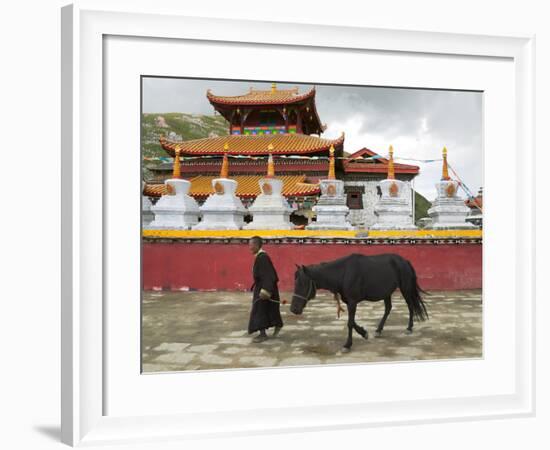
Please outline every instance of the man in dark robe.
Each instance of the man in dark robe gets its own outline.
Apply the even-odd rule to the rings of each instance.
[[[278,288],[278,276],[271,260],[267,253],[262,249],[262,239],[257,236],[250,238],[249,245],[249,249],[255,256],[253,271],[253,275],[254,283],[252,287],[253,292],[252,305],[248,327],[249,334],[259,331],[259,335],[254,338],[253,342],[257,343],[265,341],[268,337],[266,333],[267,328],[274,327],[273,337],[277,336],[283,324],[280,312],[280,300]]]

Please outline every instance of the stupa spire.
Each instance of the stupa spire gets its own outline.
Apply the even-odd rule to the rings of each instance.
[[[275,175],[275,171],[273,157],[271,151],[272,153],[273,148],[274,148],[272,144],[270,143],[268,147],[269,152],[270,151],[268,159],[267,178],[273,178]]]
[[[449,174],[448,171],[447,152],[447,150],[445,146],[443,149],[443,159],[442,180],[450,180]]]
[[[333,145],[331,145],[329,152],[329,165],[328,180],[332,180],[336,179],[335,172],[335,159],[334,154],[335,150]]]
[[[387,179],[391,179],[391,180],[395,179],[395,172],[393,156],[393,147],[394,146],[390,145],[389,149],[389,153],[388,172]]]
[[[276,92],[276,83],[272,83],[271,86],[271,92],[274,93]]]
[[[180,157],[180,153],[181,151],[178,147],[175,151],[173,166],[173,173],[172,178],[175,179],[179,179],[181,178]]]
[[[228,178],[229,174],[229,165],[227,153],[229,148],[227,141],[224,145],[224,152],[221,170],[220,173],[220,178]]]

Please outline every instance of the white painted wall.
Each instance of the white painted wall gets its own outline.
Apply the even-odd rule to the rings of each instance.
[[[369,180],[365,181],[345,181],[345,186],[364,186],[363,201],[363,209],[351,209],[348,217],[352,225],[362,228],[367,228],[377,222],[374,212],[374,208],[379,198],[377,191],[377,186],[379,185],[379,181],[375,180]],[[412,214],[411,187],[411,183],[407,181],[405,183],[405,194],[409,202],[410,213]]]

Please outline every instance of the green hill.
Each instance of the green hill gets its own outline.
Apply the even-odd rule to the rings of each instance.
[[[427,211],[431,207],[431,203],[423,196],[417,192],[415,192],[415,221],[416,221],[424,217],[428,217]]]
[[[169,138],[188,140],[217,136],[228,135],[228,123],[222,116],[218,115],[213,116],[178,113],[144,113],[142,116],[141,131],[141,137],[143,157],[165,157],[169,155],[162,149],[159,143],[159,139],[162,134]]]

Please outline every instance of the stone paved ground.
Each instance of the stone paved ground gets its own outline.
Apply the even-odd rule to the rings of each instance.
[[[259,344],[253,344],[246,330],[250,305],[250,294],[238,292],[143,292],[142,358],[144,372],[171,371],[350,363],[463,358],[480,358],[482,354],[482,306],[480,290],[467,291],[435,292],[425,298],[430,318],[427,322],[415,322],[414,334],[405,334],[409,311],[399,293],[393,296],[393,309],[386,323],[382,337],[374,338],[374,332],[384,309],[383,302],[359,304],[356,321],[368,330],[370,339],[364,340],[354,331],[352,352],[344,354],[340,351],[347,334],[346,312],[337,320],[335,302],[329,293],[321,292],[309,303],[301,316],[296,316],[289,312],[289,304],[281,305],[284,327],[279,336]],[[290,300],[290,294],[284,291],[281,298]]]

